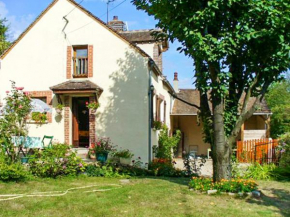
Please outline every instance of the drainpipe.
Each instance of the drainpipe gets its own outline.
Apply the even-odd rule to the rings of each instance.
[[[151,128],[152,118],[153,118],[151,113],[152,107],[153,106],[152,103],[151,99],[152,95],[152,87],[153,87],[151,78],[152,76],[152,69],[154,64],[153,60],[150,59],[148,63],[149,65],[149,76],[148,93],[148,105],[149,111],[148,109],[149,114],[148,125],[148,139],[149,157],[148,162],[151,162],[152,157],[151,153],[152,149],[151,134]]]

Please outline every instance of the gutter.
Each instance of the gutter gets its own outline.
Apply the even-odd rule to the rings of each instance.
[[[153,120],[151,119],[153,118],[151,113],[152,109],[152,100],[151,102],[152,94],[152,87],[151,89],[152,85],[153,87],[151,78],[152,76],[152,70],[154,66],[154,60],[153,62],[150,58],[148,62],[149,68],[148,91],[148,110],[149,114],[148,123],[148,149],[149,153],[148,158],[148,163],[150,163],[152,158],[152,152],[151,129],[151,124]]]

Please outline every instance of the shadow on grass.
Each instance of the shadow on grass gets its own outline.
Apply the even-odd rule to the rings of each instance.
[[[279,209],[281,215],[286,217],[290,216],[290,196],[289,191],[288,191],[284,189],[266,188],[267,189],[262,189],[263,194],[262,192],[261,198],[257,199],[253,198],[246,199],[248,200],[245,201],[251,204],[256,204],[270,207],[271,206],[275,207]]]
[[[171,177],[155,176],[145,176],[143,177],[138,177],[138,179],[143,179],[143,178],[155,180],[161,180],[170,182],[181,185],[186,186],[188,186],[188,184],[190,180],[190,178],[188,177]]]

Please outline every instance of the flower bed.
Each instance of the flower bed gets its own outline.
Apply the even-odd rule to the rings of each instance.
[[[212,190],[216,190],[219,192],[227,192],[236,193],[240,192],[244,193],[251,192],[255,190],[257,190],[257,185],[254,180],[248,179],[250,180],[241,179],[221,180],[221,182],[218,182],[214,183],[212,179],[208,178],[200,177],[192,177],[191,181],[189,183],[189,187],[196,190],[205,191]]]

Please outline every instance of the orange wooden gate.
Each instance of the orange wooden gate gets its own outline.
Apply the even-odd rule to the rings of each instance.
[[[237,141],[237,151],[236,155],[237,159],[239,162],[250,163],[256,162],[261,164],[264,163],[272,163],[270,162],[276,163],[278,159],[277,160],[276,152],[275,150],[278,144],[278,140],[264,139],[256,139],[258,140]]]

